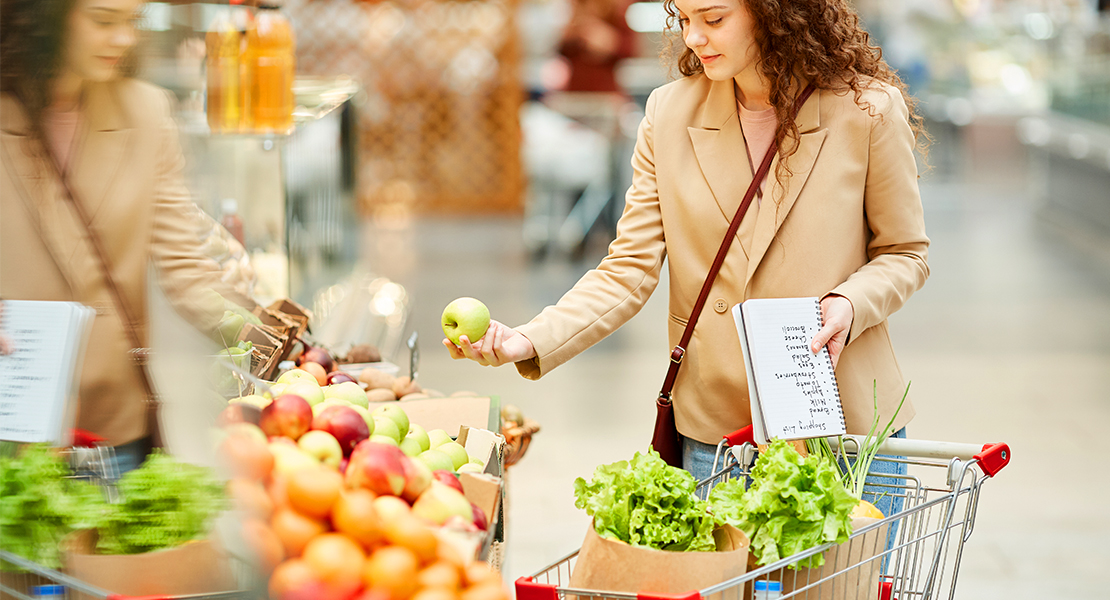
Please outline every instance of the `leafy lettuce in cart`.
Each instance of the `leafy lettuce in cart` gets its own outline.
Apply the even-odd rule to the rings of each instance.
[[[788,443],[782,440],[774,440],[765,452],[761,452],[751,474],[752,484],[745,493],[729,493],[727,486],[737,485],[731,482],[716,487],[717,498],[709,497],[717,518],[733,525],[745,533],[751,541],[751,550],[760,565],[765,565],[828,542],[844,543],[852,532],[851,513],[858,502],[843,486],[836,468],[826,460],[812,455],[804,458]],[[790,566],[794,568],[823,566],[825,560],[823,554],[817,554]]]
[[[653,449],[646,454],[635,453],[632,459],[597,467],[592,480],[587,483],[582,477],[575,480],[575,506],[586,511],[594,520],[595,531],[603,538],[618,540],[632,545],[670,551],[712,551],[716,549],[712,533],[716,521],[707,511],[708,504],[697,499],[694,493],[697,481],[687,471],[667,465]]]

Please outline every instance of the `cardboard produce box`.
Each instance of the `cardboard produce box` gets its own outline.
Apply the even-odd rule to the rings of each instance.
[[[713,532],[718,551],[714,552],[674,552],[634,546],[624,542],[599,537],[591,523],[571,575],[569,588],[627,593],[680,594],[703,589],[747,573],[749,541],[743,533],[732,526],[724,525]]]
[[[399,405],[404,409],[411,422],[419,424],[427,430],[442,429],[449,433],[458,432],[462,426],[493,431],[500,431],[500,403],[498,398],[489,396],[458,396],[454,397],[424,398],[399,401]]]
[[[172,596],[235,591],[237,587],[228,556],[220,545],[211,539],[192,541],[177,547],[142,554],[124,555],[106,555],[94,554],[97,539],[95,531],[89,530],[72,535],[64,542],[66,570],[68,574],[89,584],[124,596]]]

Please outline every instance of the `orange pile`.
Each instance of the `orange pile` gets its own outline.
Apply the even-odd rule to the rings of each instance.
[[[323,466],[298,470],[285,477],[268,472],[266,486],[259,480],[241,477],[230,480],[228,490],[239,508],[248,515],[241,529],[262,571],[269,574],[269,597],[275,600],[326,599],[353,600],[510,600],[498,574],[483,563],[468,564],[451,545],[440,540],[429,526],[409,512],[408,504],[388,495],[377,498],[369,490],[345,488],[341,474]]]

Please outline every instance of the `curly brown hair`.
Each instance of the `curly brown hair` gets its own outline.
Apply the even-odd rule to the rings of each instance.
[[[917,148],[924,160],[927,156],[928,136],[916,102],[899,76],[882,58],[882,49],[870,43],[869,35],[860,24],[859,17],[847,0],[739,0],[749,11],[754,23],[755,41],[760,53],[759,66],[762,75],[770,84],[769,100],[774,109],[779,125],[776,140],[783,158],[776,173],[780,181],[789,170],[786,159],[797,150],[799,135],[797,125],[791,117],[799,76],[809,80],[819,89],[853,92],[856,104],[874,114],[873,107],[862,99],[863,90],[873,81],[887,83],[899,89],[906,101]],[[662,0],[667,14],[668,42],[663,51],[664,61],[677,60],[678,71],[685,77],[703,72],[703,66],[695,53],[681,39],[681,29],[676,27],[679,16],[674,0]]]

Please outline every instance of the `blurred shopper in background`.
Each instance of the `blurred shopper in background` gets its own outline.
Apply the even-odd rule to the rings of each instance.
[[[167,294],[183,316],[203,331],[214,327],[225,307],[211,291],[220,287],[218,275],[200,253],[196,229],[188,215],[193,206],[182,179],[183,163],[167,92],[131,78],[141,0],[0,0],[0,258],[0,299],[76,301],[97,309],[79,385],[77,426],[105,439],[115,449],[121,472],[137,467],[151,448],[152,416],[143,370],[132,349],[146,348],[148,266],[154,264]]]
[[[629,5],[628,0],[570,0],[571,15],[559,45],[559,52],[567,61],[570,73],[563,91],[578,92],[597,92],[624,93],[617,81],[615,69],[618,62],[635,54],[636,33],[627,25],[625,14]]]
[[[513,362],[524,377],[537,379],[612,333],[637,313],[657,285],[664,258],[668,258],[670,283],[669,342],[677,344],[718,248],[755,171],[774,140],[780,148],[757,201],[749,208],[688,345],[673,396],[677,427],[684,438],[684,466],[700,478],[708,473],[718,439],[751,423],[746,377],[730,307],[749,298],[819,296],[825,324],[810,345],[814,352],[827,345],[834,362],[849,433],[867,433],[873,418],[873,382],[877,382],[881,421],[890,419],[906,388],[889,340],[887,320],[928,277],[926,236],[914,152],[923,135],[921,119],[898,76],[882,61],[846,0],[801,0],[785,3],[762,0],[664,0],[664,6],[681,31],[684,46],[674,52],[683,78],[655,90],[649,98],[632,160],[635,173],[617,233],[606,258],[557,302],[525,325],[513,329],[494,321],[481,341],[444,342],[452,356],[494,366]],[[915,411],[908,400],[894,423],[900,437]],[[808,83],[817,88],[792,119],[793,105]]]

